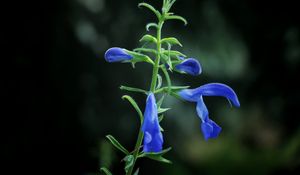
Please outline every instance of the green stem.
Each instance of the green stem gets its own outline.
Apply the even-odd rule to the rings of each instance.
[[[155,90],[157,80],[157,76],[159,68],[160,61],[161,47],[161,30],[164,22],[163,20],[159,20],[157,31],[157,53],[154,66],[153,68],[152,77],[151,85],[150,90],[152,92],[156,91]]]
[[[157,52],[154,67],[153,66],[152,79],[150,89],[150,91],[154,93],[157,81],[157,76],[159,68],[160,63],[161,45],[161,31],[164,21],[162,17],[159,21],[157,31]],[[140,148],[142,144],[143,136],[144,136],[143,132],[141,128],[139,128],[139,132],[138,137],[133,155],[134,161],[133,159],[133,164],[130,168],[126,174],[127,175],[131,175],[135,165],[136,160],[137,160]]]
[[[134,161],[133,159],[133,164],[130,168],[126,174],[127,175],[131,175],[136,161],[139,153],[139,150],[141,146],[144,134],[143,133],[140,127],[138,137],[135,147],[133,155]]]

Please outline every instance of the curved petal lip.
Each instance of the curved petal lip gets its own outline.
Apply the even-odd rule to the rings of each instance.
[[[191,75],[196,76],[200,74],[201,74],[202,70],[201,66],[198,60],[197,60],[193,58],[190,58],[186,59],[179,64],[176,65],[175,68],[180,71],[187,73]]]
[[[218,137],[222,129],[220,126],[219,126],[213,121],[209,119],[207,122],[203,122],[201,125],[201,129],[205,139],[206,140],[213,138],[214,138]]]
[[[185,100],[193,102],[197,102],[200,98],[200,96],[219,96],[224,97],[230,100],[235,107],[240,107],[240,103],[236,94],[233,89],[226,85],[221,83],[210,83],[206,84],[194,89],[186,89],[179,91],[179,93],[178,94]]]

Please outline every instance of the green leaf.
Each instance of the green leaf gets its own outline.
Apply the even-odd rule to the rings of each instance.
[[[142,125],[143,121],[143,115],[140,109],[134,99],[128,95],[124,95],[123,97],[122,95],[122,99],[125,99],[129,101],[134,108],[138,114],[140,118],[140,122]]]
[[[168,43],[172,45],[178,45],[182,47],[182,44],[178,41],[179,40],[174,37],[167,37],[169,38],[165,38],[161,40],[161,43]]]
[[[129,169],[133,166],[134,162],[134,156],[130,154],[131,155],[128,155],[122,160],[125,161],[125,167],[124,168],[126,173],[127,173]]]
[[[168,6],[168,11],[169,11],[175,2],[177,0],[170,0]]]
[[[145,90],[141,89],[132,87],[124,86],[120,86],[120,89],[123,90],[134,92],[138,92],[146,94],[149,93]]]
[[[133,175],[138,175],[139,171],[139,168],[137,168],[137,169]]]
[[[170,147],[166,149],[165,149],[160,152],[156,153],[154,152],[148,153],[144,153],[144,152],[138,156],[138,158],[145,157],[158,161],[165,163],[170,163],[168,164],[172,163],[171,161],[163,157],[162,156],[171,150],[171,147]]]
[[[126,150],[115,138],[111,135],[107,135],[106,137],[114,146],[125,154],[127,154],[125,155],[129,154],[129,151]]]
[[[171,90],[172,92],[177,91],[182,89],[186,89],[190,87],[188,86],[171,86]],[[167,92],[169,87],[162,87],[164,88],[157,89],[154,93]]]
[[[172,108],[158,108],[158,114],[164,113],[165,112],[171,109]]]
[[[162,53],[165,54],[170,54],[171,57],[175,57],[178,58],[180,56],[185,57],[187,56],[182,53],[178,51],[174,50],[169,50],[171,51],[165,50],[163,50]]]
[[[164,129],[160,126],[159,125],[160,131],[164,132]]]
[[[170,54],[171,47],[172,47],[170,43],[167,43],[168,47],[167,57],[168,55],[167,63],[169,66],[168,70],[169,69],[171,72],[173,68],[171,57]]]
[[[170,70],[171,68],[172,70],[173,65],[172,67],[172,62],[169,56],[165,54],[160,54],[160,55],[162,59],[162,61],[163,63],[168,65]]]
[[[161,106],[163,101],[165,97],[165,95],[163,95],[159,101],[157,103],[158,114],[168,111],[170,109],[172,108],[162,108]]]
[[[183,101],[181,97],[176,93],[172,91],[171,91],[170,95],[178,99],[179,100]]]
[[[179,20],[185,23],[183,24],[186,25],[187,25],[187,20],[184,18],[180,16],[174,15],[170,15],[172,16],[166,16],[165,19],[168,20]]]
[[[158,11],[151,5],[147,3],[142,2],[144,3],[140,3],[139,2],[138,7],[143,7],[143,6],[147,8],[153,12],[157,17],[159,20],[161,16],[161,15],[159,11]]]
[[[162,104],[165,97],[165,95],[163,95],[157,103],[157,107],[160,108]]]
[[[164,116],[162,113],[160,116],[159,114],[158,120],[159,118],[159,122],[161,122],[163,120]]]
[[[157,53],[158,52],[154,49],[144,48],[137,48],[132,51],[135,51],[140,52],[151,53],[156,55]]]
[[[146,55],[132,51],[127,50],[125,49],[126,52],[133,57],[133,59],[127,61],[130,62],[134,62],[132,63],[141,62],[147,62],[153,65],[154,65],[154,62]]]
[[[170,94],[171,90],[171,85],[172,87],[171,82],[171,80],[169,76],[168,72],[164,66],[162,69],[162,70],[165,76],[167,81],[168,89],[167,93]]]
[[[165,2],[164,0],[162,11],[165,13],[163,14],[167,13],[168,13],[168,12],[171,8],[173,4],[174,4],[176,0],[166,0]]]
[[[171,86],[172,91],[173,90],[177,90],[186,89],[190,87],[191,86]]]
[[[107,175],[112,175],[112,173],[105,167],[101,167],[100,170],[102,171]]]
[[[146,30],[149,31],[149,28],[152,27],[156,28],[157,30],[158,26],[156,23],[148,23],[146,26]]]
[[[138,41],[143,42],[150,42],[157,43],[157,39],[153,36],[148,34],[145,35]]]
[[[169,92],[169,88],[168,87],[165,87],[161,88],[157,90],[154,92],[155,94],[163,92],[168,93]],[[170,95],[178,99],[179,100],[183,101],[183,99],[175,92],[171,90],[170,93]]]
[[[158,73],[157,76],[157,81],[158,79],[157,83],[158,81],[156,89],[159,89],[161,87],[162,83],[162,78]]]

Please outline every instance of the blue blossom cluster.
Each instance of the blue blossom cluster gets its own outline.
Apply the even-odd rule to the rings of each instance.
[[[203,97],[208,96],[219,96],[227,98],[235,107],[239,107],[240,105],[238,98],[236,94],[233,89],[228,86],[224,84],[218,83],[209,83],[194,89],[185,89],[181,90],[177,93],[182,99],[187,101],[196,103],[196,111],[201,121],[201,130],[205,139],[206,140],[217,137],[221,131],[221,127],[212,120],[210,119],[208,110],[204,102]],[[144,132],[143,152],[158,152],[162,151],[163,143],[163,138],[160,127],[158,117],[158,111],[156,102],[154,94],[150,92],[147,97],[145,110],[144,113],[144,119],[142,127],[142,131]],[[201,66],[198,60],[193,58],[187,58],[187,59],[180,57],[181,62],[174,66],[175,70],[195,76],[201,74],[202,70]],[[105,54],[105,60],[108,62],[126,62],[129,60],[133,59],[133,56],[124,49],[116,47],[114,47],[107,50]]]

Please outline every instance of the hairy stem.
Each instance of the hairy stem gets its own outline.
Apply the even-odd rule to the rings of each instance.
[[[154,93],[157,81],[157,77],[160,63],[161,45],[161,31],[164,21],[163,19],[160,19],[158,24],[157,33],[157,52],[154,67],[153,66],[152,79],[150,89],[150,91]],[[142,145],[143,136],[144,136],[142,129],[140,127],[138,137],[135,147],[135,149],[133,155],[133,164],[130,168],[126,174],[127,175],[131,175],[135,165],[135,163],[137,159],[141,145]]]
[[[152,92],[156,91],[155,90],[157,80],[157,76],[159,68],[160,61],[161,47],[161,31],[164,21],[162,20],[160,20],[158,24],[157,33],[157,51],[154,67],[153,66],[152,78],[150,90]]]

